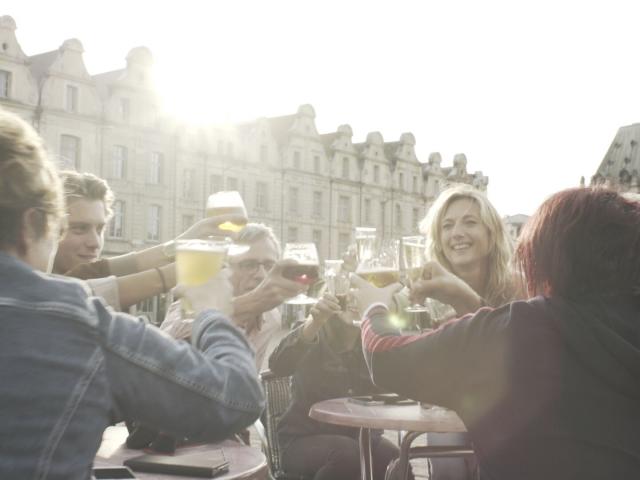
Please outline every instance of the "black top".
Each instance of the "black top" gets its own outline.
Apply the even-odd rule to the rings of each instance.
[[[321,434],[330,434],[345,435],[353,438],[357,438],[358,428],[341,426],[315,421],[308,416],[311,406],[320,401],[334,398],[375,393],[382,391],[373,385],[365,362],[360,341],[356,341],[352,350],[340,353],[333,350],[328,341],[326,332],[323,327],[313,343],[306,342],[301,338],[302,326],[297,328],[284,338],[269,359],[269,368],[276,374],[280,376],[292,375],[292,402],[280,421],[278,428],[278,441],[283,447],[296,437]],[[328,321],[340,321],[335,318]]]
[[[363,324],[363,339],[368,363],[377,384],[411,398],[455,409],[466,424],[480,464],[483,479],[621,479],[640,478],[640,298],[625,297],[572,300],[538,297],[527,302],[515,302],[495,310],[486,308],[421,335],[401,336],[390,325],[385,307],[374,307]]]

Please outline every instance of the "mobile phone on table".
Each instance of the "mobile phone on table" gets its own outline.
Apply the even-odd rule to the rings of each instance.
[[[135,479],[137,478],[129,468],[125,466],[118,466],[114,467],[94,467],[92,471],[94,480],[107,480],[130,479]]]

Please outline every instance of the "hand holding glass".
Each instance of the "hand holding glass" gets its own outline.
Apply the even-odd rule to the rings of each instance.
[[[283,277],[305,285],[310,285],[316,282],[319,276],[319,264],[317,250],[314,243],[286,243],[283,253],[282,258],[295,260],[298,264],[284,267],[281,273]],[[318,301],[302,293],[284,303],[293,304],[311,304]]]

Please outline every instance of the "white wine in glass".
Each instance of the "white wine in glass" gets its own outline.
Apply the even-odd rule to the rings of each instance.
[[[426,244],[424,236],[408,236],[402,238],[402,247],[403,267],[409,280],[410,285],[419,279],[422,273],[422,270],[425,259],[425,246]],[[415,304],[405,308],[405,312],[416,314],[414,319],[416,324],[420,323],[419,321],[419,315],[430,310],[423,305],[419,304]]]
[[[355,273],[360,276],[376,287],[381,288],[385,287],[399,280],[399,243],[395,239],[382,245],[379,249],[377,254],[360,262]]]
[[[238,232],[246,226],[247,222],[247,213],[245,205],[239,192],[235,191],[221,191],[213,194],[208,197],[206,208],[206,214],[208,217],[224,215],[236,215],[245,219],[234,222],[227,221],[217,226],[219,229],[233,232]]]

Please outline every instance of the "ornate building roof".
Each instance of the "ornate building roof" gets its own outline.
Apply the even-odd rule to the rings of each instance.
[[[636,123],[628,126],[621,127],[618,131],[613,141],[591,181],[592,185],[604,184],[624,191],[639,192],[640,188],[640,123]]]

